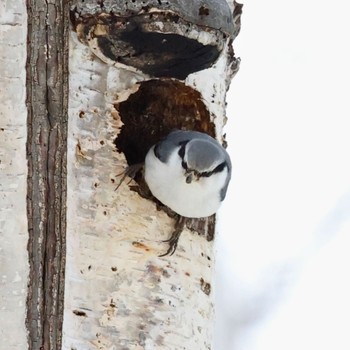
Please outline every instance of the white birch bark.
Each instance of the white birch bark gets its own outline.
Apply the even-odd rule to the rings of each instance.
[[[25,86],[26,40],[27,25],[25,1],[19,1],[6,0],[0,2],[0,340],[0,350],[27,349],[27,334],[25,326],[28,269],[27,245],[28,235],[26,207],[27,168],[26,153],[27,112],[25,104],[26,91]]]
[[[121,126],[121,119],[112,104],[124,100],[137,89],[136,83],[148,79],[145,75],[109,66],[98,59],[72,34],[70,52],[69,127],[68,146],[67,260],[62,350],[119,349],[211,349],[214,311],[213,275],[214,259],[213,243],[187,229],[182,233],[176,253],[171,257],[157,257],[169,248],[162,240],[169,238],[175,222],[162,211],[158,211],[155,204],[130,190],[126,182],[115,192],[119,180],[117,176],[126,166],[124,155],[117,152],[113,142]],[[28,232],[26,200],[27,190],[27,162],[26,158],[27,116],[25,101],[27,22],[26,5],[24,1],[5,0],[0,3],[0,313],[0,349],[27,349],[27,331],[25,327],[28,274]],[[228,39],[219,59],[213,67],[190,75],[184,83],[201,93],[203,102],[209,112],[220,142],[225,119],[225,95],[230,80]],[[49,302],[55,307],[56,299]],[[51,323],[44,326],[50,329]]]
[[[180,239],[178,249],[174,255],[161,258],[157,256],[167,251],[167,245],[160,241],[169,238],[175,222],[162,211],[157,211],[155,204],[131,191],[126,182],[115,192],[119,178],[115,175],[121,173],[126,165],[123,154],[117,153],[113,142],[121,125],[118,113],[112,107],[113,103],[127,98],[135,89],[135,83],[144,80],[145,76],[106,65],[97,58],[72,34],[70,53],[70,82],[68,148],[67,259],[63,337],[63,348],[85,350],[188,349],[199,350],[211,349],[214,311],[213,305],[214,295],[212,288],[214,260],[213,242],[185,229]],[[199,90],[216,126],[216,134],[221,136],[225,120],[225,96],[227,88],[228,50],[227,44],[221,57],[212,68],[190,75],[185,83]]]

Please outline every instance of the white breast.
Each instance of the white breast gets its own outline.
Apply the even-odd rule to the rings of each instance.
[[[181,165],[181,159],[175,151],[167,163],[163,163],[154,155],[153,146],[148,153],[145,160],[145,180],[154,196],[164,204],[182,216],[196,218],[209,216],[215,213],[218,209],[221,203],[220,196],[220,191],[224,184],[227,176],[227,169],[219,173],[213,175],[207,178],[204,177],[189,184],[185,182],[184,170]]]

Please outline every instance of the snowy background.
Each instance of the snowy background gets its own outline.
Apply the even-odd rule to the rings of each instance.
[[[227,199],[219,215],[221,221],[217,238],[217,299],[216,350],[314,350],[350,350],[350,16],[349,1],[310,0],[301,2],[276,0],[259,1],[247,0],[244,3],[241,32],[234,44],[236,55],[242,59],[241,68],[232,82],[228,97],[228,112],[229,122],[226,128],[234,171]]]

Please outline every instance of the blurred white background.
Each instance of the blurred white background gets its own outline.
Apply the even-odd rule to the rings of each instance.
[[[216,350],[287,350],[291,349],[350,350],[350,4],[345,0],[327,1],[323,0],[295,1],[272,0],[260,1],[248,0],[244,2],[241,33],[234,42],[235,54],[242,59],[240,70],[232,82],[228,97],[228,123],[226,130],[234,170],[228,196],[219,214],[220,219],[217,238],[217,295]]]

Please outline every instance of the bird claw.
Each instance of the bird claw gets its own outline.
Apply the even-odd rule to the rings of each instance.
[[[168,255],[171,256],[175,253],[177,246],[177,242],[173,243],[175,244],[170,244],[168,250],[167,249],[166,253],[160,255],[157,257],[163,257]]]
[[[116,175],[117,177],[123,175],[119,183],[115,189],[116,192],[124,181],[125,181],[126,177],[131,177],[129,178],[134,179],[136,175],[142,168],[144,164],[142,163],[138,163],[129,166],[121,173]],[[131,181],[131,180],[127,183],[129,184]]]
[[[169,247],[167,251],[163,254],[159,255],[159,257],[163,257],[168,255],[171,256],[174,254],[177,248],[178,242],[185,225],[185,218],[181,216],[179,216],[176,223],[174,232],[172,234],[170,238],[161,242],[168,243],[169,243]]]
[[[168,243],[169,243],[169,247],[166,253],[159,255],[159,257],[163,257],[168,255],[171,256],[174,254],[177,248],[178,243],[180,235],[181,235],[182,231],[176,230],[175,230],[170,238],[166,240],[164,240],[161,242]]]

